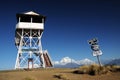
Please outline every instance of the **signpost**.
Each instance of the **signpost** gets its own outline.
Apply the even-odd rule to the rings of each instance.
[[[99,48],[98,42],[97,38],[94,38],[88,41],[88,42],[91,46],[92,52],[93,50],[93,56],[96,56],[99,64],[101,67],[101,64],[99,56],[102,55],[102,52]]]

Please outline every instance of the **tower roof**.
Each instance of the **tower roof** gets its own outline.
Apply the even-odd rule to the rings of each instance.
[[[19,17],[26,18],[32,18],[30,17],[37,18],[44,18],[45,21],[46,17],[47,16],[44,16],[35,12],[31,11],[27,12],[21,13],[17,13],[16,15],[17,19],[17,23],[19,21]]]
[[[32,11],[30,11],[23,14],[32,15],[41,15]]]
[[[44,17],[44,18],[46,17],[42,15],[32,11],[28,11],[30,12],[21,13],[17,13],[16,17],[17,15],[17,17],[20,16],[35,16]]]

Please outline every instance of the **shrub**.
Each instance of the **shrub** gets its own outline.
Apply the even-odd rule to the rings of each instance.
[[[114,65],[109,65],[111,66],[106,66],[107,69],[112,72],[120,72],[120,66]]]
[[[109,71],[104,67],[102,66],[101,68],[99,65],[93,64],[95,65],[86,66],[82,66],[77,70],[73,71],[73,73],[80,74],[87,74],[92,75],[105,74]]]
[[[92,75],[105,74],[109,71],[103,66],[96,65],[92,65],[91,64],[90,69],[88,74]]]

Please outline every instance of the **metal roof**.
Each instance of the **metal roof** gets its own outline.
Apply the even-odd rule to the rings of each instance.
[[[32,11],[30,11],[23,14],[32,15],[41,15]]]

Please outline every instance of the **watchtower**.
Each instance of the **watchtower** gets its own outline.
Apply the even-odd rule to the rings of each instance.
[[[43,51],[42,48],[41,40],[44,29],[44,24],[46,17],[37,13],[36,13],[32,11],[24,13],[20,13],[16,14],[17,20],[16,28],[15,33],[15,44],[18,50],[15,66],[15,69],[28,68],[35,68],[44,67],[42,68],[49,67],[53,67],[52,62],[47,50]]]

